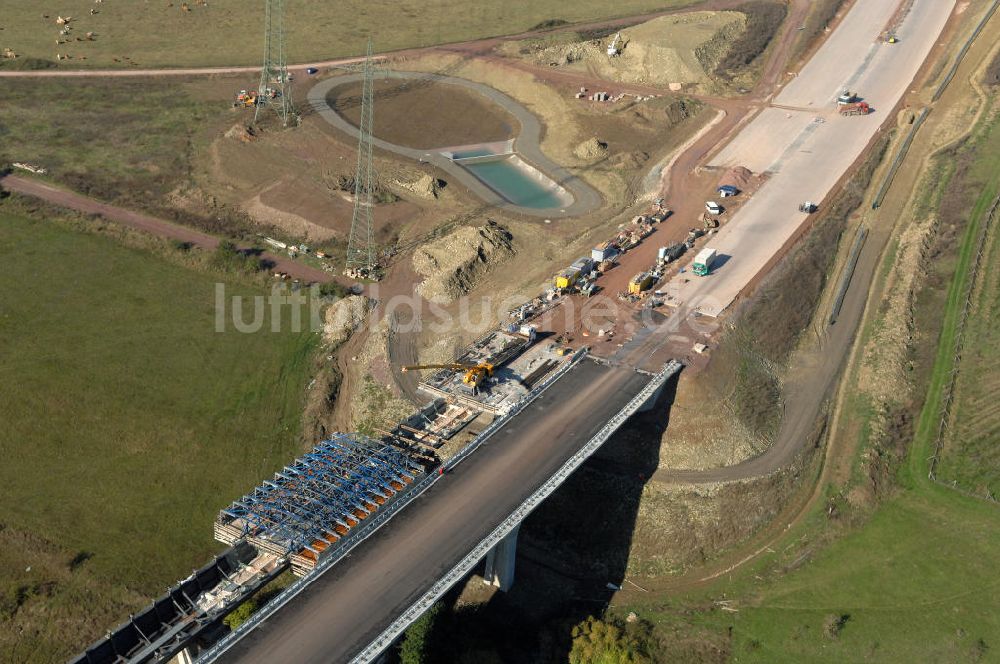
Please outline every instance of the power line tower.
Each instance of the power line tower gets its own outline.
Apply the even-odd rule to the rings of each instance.
[[[367,46],[367,52],[363,70],[363,82],[357,165],[354,186],[354,206],[346,260],[346,273],[351,276],[373,276],[376,260],[373,233],[372,215],[375,181],[372,164],[373,100],[374,69],[372,62],[372,43],[369,39]]]
[[[285,50],[285,40],[283,20],[284,16],[284,0],[265,0],[265,39],[264,58],[254,118],[257,121],[264,107],[273,108],[281,119],[283,125],[287,126],[293,111],[291,104],[291,83],[288,75]]]

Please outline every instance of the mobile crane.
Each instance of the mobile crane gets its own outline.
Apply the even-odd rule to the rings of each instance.
[[[489,363],[484,362],[479,364],[450,363],[442,364],[414,365],[402,366],[400,371],[405,372],[416,370],[431,369],[447,369],[456,372],[464,372],[462,379],[465,384],[474,388],[478,388],[484,380],[493,376],[494,366]]]

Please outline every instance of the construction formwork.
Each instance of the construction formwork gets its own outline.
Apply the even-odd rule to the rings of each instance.
[[[372,439],[360,434],[337,433],[260,485],[253,491],[220,512],[215,525],[215,538],[227,544],[245,538],[259,550],[290,558],[294,569],[301,573],[314,566],[322,553],[403,490],[425,471],[410,454],[386,441]]]
[[[420,388],[435,396],[466,407],[485,411],[495,414],[502,411],[505,403],[509,401],[508,395],[501,393],[492,394],[486,389],[475,389],[463,382],[461,373],[446,369],[435,372],[420,382]],[[488,363],[498,368],[514,360],[531,345],[533,337],[519,331],[505,330],[491,330],[471,344],[455,361],[460,364],[473,365]]]
[[[389,433],[396,438],[407,442],[412,441],[421,446],[438,449],[448,440],[480,415],[482,409],[453,403],[453,399],[449,400],[439,397],[413,415],[401,422]]]

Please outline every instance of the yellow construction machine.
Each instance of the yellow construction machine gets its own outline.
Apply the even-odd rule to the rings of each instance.
[[[494,368],[492,364],[484,362],[479,364],[470,364],[456,363],[402,366],[400,371],[405,372],[413,370],[434,369],[447,369],[456,372],[465,372],[462,379],[465,384],[475,388],[479,387],[484,380],[493,376]]]

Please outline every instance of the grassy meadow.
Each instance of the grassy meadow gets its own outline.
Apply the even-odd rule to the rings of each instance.
[[[185,2],[143,2],[108,0],[97,8],[91,0],[42,1],[38,2],[6,2],[3,10],[0,46],[10,48],[22,57],[0,63],[5,68],[45,67],[56,63],[57,54],[71,56],[57,65],[70,68],[93,67],[152,68],[217,65],[259,65],[263,48],[264,2],[249,3],[244,0],[189,0]],[[362,54],[369,37],[380,52],[524,32],[546,22],[590,22],[694,5],[695,0],[622,0],[616,3],[586,0],[569,3],[538,0],[467,2],[460,0],[409,0],[402,2],[369,2],[357,0],[335,3],[287,0],[285,23],[288,61],[298,63]],[[55,21],[59,15],[72,17],[70,35],[61,36]],[[57,45],[56,39],[69,41]],[[92,42],[85,36],[94,33]]]
[[[0,526],[0,661],[61,661],[205,561],[221,547],[212,540],[212,520],[219,509],[249,489],[301,449],[300,422],[315,336],[307,332],[271,332],[268,318],[261,333],[215,332],[215,279],[161,260],[147,251],[126,248],[110,237],[74,232],[56,224],[14,216],[0,208],[0,260],[9,279],[0,293]],[[257,295],[251,287],[227,284],[227,295]]]

